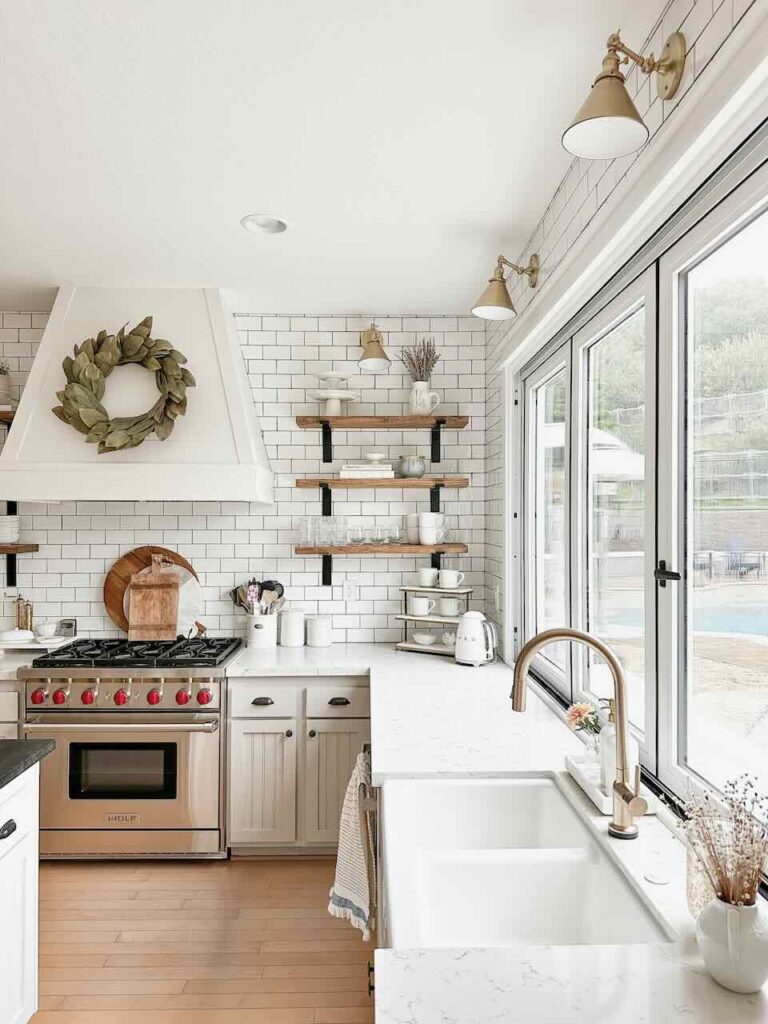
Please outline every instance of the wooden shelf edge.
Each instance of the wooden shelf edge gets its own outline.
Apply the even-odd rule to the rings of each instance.
[[[310,429],[320,427],[324,422],[328,422],[332,428],[343,429],[408,429],[431,428],[440,420],[445,429],[462,429],[469,424],[469,416],[448,414],[436,415],[400,415],[340,416],[300,415],[296,416],[296,425],[302,429]]]
[[[12,423],[15,416],[15,410],[0,410],[0,422],[8,424]]]
[[[39,545],[35,544],[17,543],[11,544],[0,544],[0,555],[9,555],[35,552],[39,550]]]
[[[427,476],[419,478],[357,478],[319,477],[297,478],[294,482],[294,486],[301,488],[314,488],[326,485],[332,489],[357,488],[383,488],[430,489],[436,486],[454,489],[462,489],[469,486],[469,477],[447,476],[443,477]]]
[[[462,543],[445,543],[434,545],[390,544],[370,544],[327,546],[304,546],[298,545],[294,547],[294,553],[298,555],[355,555],[378,554],[406,555],[451,554],[459,554],[468,552],[467,545]]]

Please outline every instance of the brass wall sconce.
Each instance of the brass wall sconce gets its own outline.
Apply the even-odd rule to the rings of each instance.
[[[360,369],[366,372],[379,372],[387,370],[391,362],[383,347],[383,335],[373,322],[370,328],[361,333],[361,345],[363,353],[358,362]]]
[[[539,266],[539,255],[533,254],[530,258],[527,266],[523,267],[511,262],[502,255],[498,256],[496,267],[483,293],[472,308],[472,314],[482,319],[493,320],[504,320],[512,318],[517,314],[512,302],[504,275],[503,267],[508,267],[515,273],[528,276],[530,287],[535,288],[538,282]]]
[[[682,33],[674,32],[666,41],[660,58],[656,60],[653,55],[642,57],[624,44],[618,32],[609,36],[601,73],[595,79],[590,93],[571,124],[562,135],[562,144],[567,151],[578,157],[589,159],[612,159],[631,153],[642,147],[649,137],[648,129],[626,89],[624,76],[620,70],[620,65],[634,62],[645,75],[656,74],[658,96],[663,100],[669,100],[674,96],[681,82],[686,58],[686,42]]]

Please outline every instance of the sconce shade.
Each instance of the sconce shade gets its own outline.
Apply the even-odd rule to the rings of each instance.
[[[383,336],[378,328],[373,323],[370,328],[361,334],[361,344],[363,348],[363,353],[357,364],[361,370],[367,372],[380,372],[388,369],[391,361],[383,348]]]
[[[513,318],[516,314],[507,286],[502,276],[498,274],[491,278],[486,288],[471,310],[474,316],[488,320],[499,321]]]
[[[626,89],[623,76],[618,70],[615,74],[601,74],[594,83],[589,95],[571,124],[563,134],[562,141],[564,148],[575,156],[590,159],[612,159],[631,153],[642,147],[649,137],[649,132]]]

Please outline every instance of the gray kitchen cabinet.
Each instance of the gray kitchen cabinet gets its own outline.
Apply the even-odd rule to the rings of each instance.
[[[229,821],[229,844],[292,844],[296,838],[297,723],[295,719],[238,719],[230,722]]]
[[[370,738],[370,720],[340,718],[336,719],[307,719],[304,738],[303,805],[303,839],[308,844],[337,844],[339,817],[347,786],[358,755]]]

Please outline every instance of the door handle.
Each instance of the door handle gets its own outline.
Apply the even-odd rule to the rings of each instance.
[[[33,721],[22,725],[22,730],[26,732],[41,731],[45,732],[56,731],[112,731],[135,732],[153,732],[212,733],[216,732],[219,726],[218,719],[195,724],[183,723],[170,723],[166,724],[154,722],[144,724],[123,722],[117,723],[99,723],[95,721],[91,723],[58,723]]]
[[[16,831],[17,827],[15,820],[9,819],[0,828],[0,841],[8,838]]]
[[[668,569],[667,564],[665,560],[660,560],[657,567],[654,571],[654,579],[658,582],[660,587],[666,587],[667,581],[680,581],[682,577],[680,573]]]

